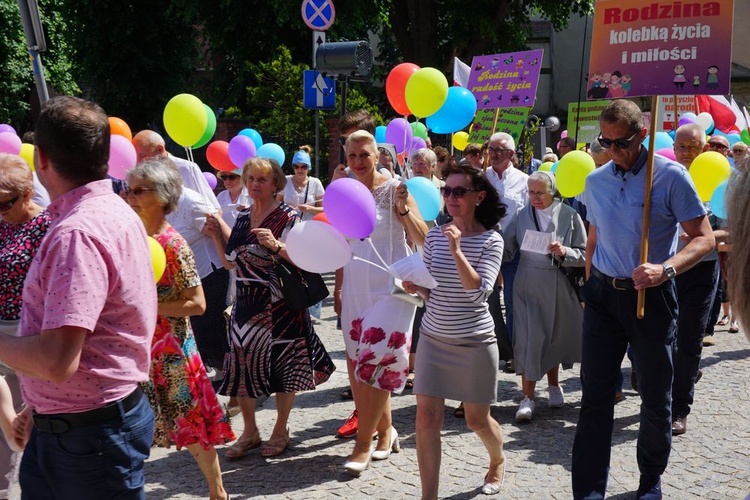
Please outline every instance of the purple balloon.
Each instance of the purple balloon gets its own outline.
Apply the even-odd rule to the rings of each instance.
[[[6,132],[10,132],[14,134],[14,135],[18,135],[16,131],[11,125],[7,124],[0,124],[0,133]]]
[[[18,155],[21,151],[22,143],[21,139],[13,132],[6,131],[4,132],[0,132],[0,153],[9,153],[14,155]]]
[[[217,180],[216,176],[212,173],[210,172],[203,172],[203,175],[207,182],[209,186],[212,190],[216,188],[217,184]]]
[[[411,126],[408,121],[402,118],[394,118],[386,127],[386,141],[394,145],[397,153],[402,153],[407,149],[413,136]]]
[[[408,146],[406,151],[409,156],[418,150],[418,149],[425,148],[426,144],[425,140],[420,137],[413,137]]]
[[[349,178],[342,178],[331,183],[327,188],[323,197],[323,203],[324,211],[332,226],[348,237],[360,239],[369,237],[374,230],[377,218],[375,200],[370,190],[357,180]]]
[[[236,135],[229,143],[228,152],[230,160],[237,168],[242,168],[247,160],[256,156],[256,145],[250,137],[243,135]]]
[[[697,115],[691,112],[687,112],[681,115],[680,116],[678,122],[678,126],[682,126],[691,123],[695,123],[697,119]]]

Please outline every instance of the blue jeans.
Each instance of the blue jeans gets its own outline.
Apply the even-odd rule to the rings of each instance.
[[[673,401],[672,408],[673,418],[682,418],[688,415],[694,398],[695,380],[699,367],[702,351],[702,342],[715,296],[719,272],[717,260],[701,262],[676,278],[676,285],[679,307],[678,328],[673,357],[674,361]]]
[[[620,365],[629,342],[634,352],[634,368],[637,374],[642,401],[637,446],[637,460],[641,476],[656,477],[661,475],[667,466],[671,445],[671,390],[673,373],[672,350],[676,330],[677,302],[674,283],[670,281],[646,291],[645,316],[642,320],[636,318],[637,292],[633,290],[617,290],[603,280],[592,275],[584,286],[582,291],[586,306],[584,312],[581,375],[583,393],[580,412],[572,452],[572,483],[574,499],[603,499],[605,495],[610,461],[614,411],[614,398],[620,371]]]
[[[520,258],[520,251],[515,254],[514,260],[505,262],[501,265],[501,272],[503,279],[503,295],[505,307],[505,320],[508,338],[512,346],[513,334],[513,284],[517,271]]]
[[[60,434],[45,433],[34,428],[23,455],[20,471],[20,482],[23,500],[53,499],[119,499],[144,499],[145,476],[143,472],[144,462],[149,456],[154,434],[154,416],[146,396],[142,395],[141,399],[133,408],[114,419],[92,426],[76,428]]]

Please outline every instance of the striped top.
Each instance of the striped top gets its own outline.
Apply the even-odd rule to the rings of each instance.
[[[441,225],[428,231],[425,243],[423,259],[429,271],[438,283],[437,287],[431,291],[421,326],[421,331],[434,336],[467,337],[478,335],[487,335],[494,340],[494,323],[489,312],[487,301],[499,274],[502,259],[504,242],[500,234],[492,230],[468,237],[462,236],[460,242],[461,250],[470,264],[480,276],[482,281],[480,289],[464,290],[446,237],[442,235]]]

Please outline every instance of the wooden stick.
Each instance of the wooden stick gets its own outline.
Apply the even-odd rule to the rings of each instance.
[[[495,134],[497,122],[499,118],[499,112],[500,108],[496,108],[490,135],[490,137]],[[483,159],[483,172],[486,173],[489,160],[489,150],[488,148],[484,151],[482,161]]]
[[[640,253],[640,264],[643,265],[648,261],[648,244],[650,220],[651,200],[651,193],[653,182],[653,167],[658,115],[658,106],[659,96],[653,96],[651,107],[651,121],[649,129],[649,134],[650,138],[646,166],[644,193],[644,199],[641,242]],[[645,315],[645,289],[638,290],[637,301],[637,319],[643,319]]]
[[[674,95],[674,127],[676,131],[678,127],[679,129],[678,110],[678,105],[677,101],[678,97],[677,95]]]

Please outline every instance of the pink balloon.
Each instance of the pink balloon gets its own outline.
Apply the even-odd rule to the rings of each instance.
[[[237,168],[242,168],[247,160],[256,156],[257,152],[255,143],[251,138],[245,135],[236,135],[229,143],[228,152],[230,160]]]
[[[394,144],[397,153],[402,153],[407,149],[413,136],[413,134],[410,123],[406,120],[402,118],[397,118],[390,121],[386,128],[386,139],[388,143]]]
[[[209,186],[212,190],[216,188],[217,184],[217,180],[216,176],[212,173],[210,172],[203,172],[203,175],[207,182]]]
[[[655,153],[670,159],[674,161],[677,161],[673,148],[664,148],[657,150]]]
[[[563,139],[567,137],[568,136],[568,132],[567,129],[565,130],[563,130],[561,134],[561,139]]]
[[[16,131],[11,125],[7,124],[0,124],[0,133],[5,132],[10,132],[14,134],[14,135],[18,135]]]
[[[134,146],[126,137],[119,135],[111,135],[110,140],[110,155],[108,165],[109,166],[108,173],[110,176],[120,180],[124,180],[126,176],[126,171],[134,166],[137,161],[137,155]]]
[[[376,222],[376,209],[375,200],[370,190],[357,180],[349,178],[342,178],[331,183],[326,190],[323,199],[324,210],[332,226],[348,237],[361,239],[369,237],[374,230]]]
[[[8,153],[12,154],[17,155],[21,152],[22,142],[20,138],[13,132],[0,132],[0,153]]]

